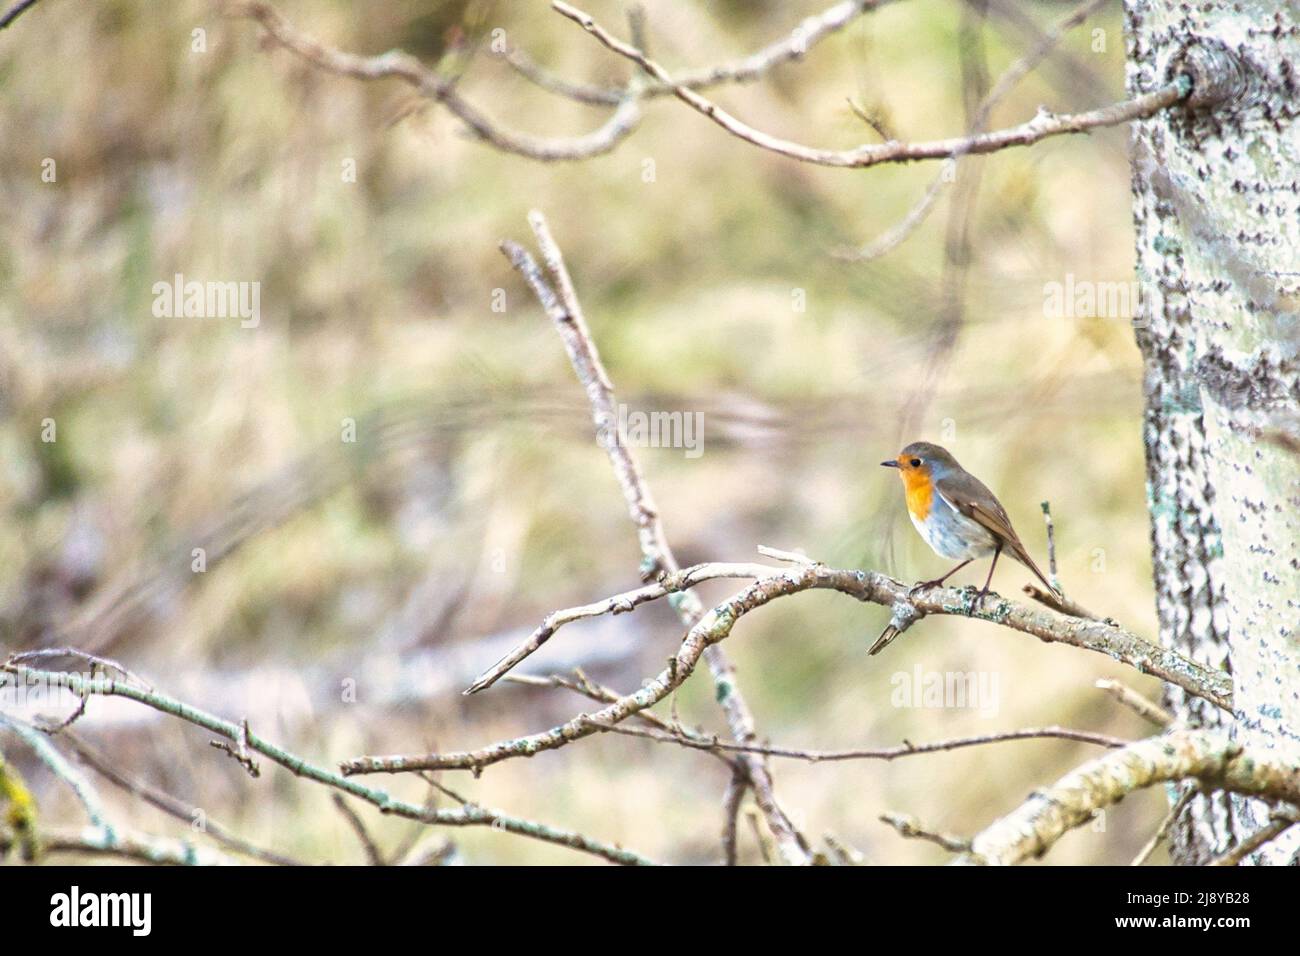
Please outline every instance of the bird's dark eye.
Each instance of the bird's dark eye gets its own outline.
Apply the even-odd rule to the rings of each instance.
[[[920,467],[922,463],[922,459],[918,458],[912,458],[910,461],[910,465],[913,467]]]

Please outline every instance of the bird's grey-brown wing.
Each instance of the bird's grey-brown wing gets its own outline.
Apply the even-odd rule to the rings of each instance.
[[[1007,552],[1035,574],[1042,583],[1053,593],[1058,593],[1030,556],[1012,526],[1007,512],[990,490],[977,479],[967,474],[955,476],[946,476],[935,481],[936,490],[949,505],[968,518],[976,522],[991,532]]]
[[[992,533],[1009,548],[1013,545],[1020,546],[1020,541],[1003,506],[985,485],[968,474],[946,476],[935,481],[936,490],[949,505],[966,517],[974,520]]]

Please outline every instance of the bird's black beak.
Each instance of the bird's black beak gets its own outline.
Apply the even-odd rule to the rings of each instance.
[[[882,467],[888,467],[899,468],[900,466],[898,462],[894,460],[887,460],[880,463]]]

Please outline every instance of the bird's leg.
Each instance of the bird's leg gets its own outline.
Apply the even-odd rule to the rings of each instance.
[[[988,594],[990,590],[991,581],[996,565],[999,556],[1003,546],[999,543],[995,549],[991,566],[985,585],[977,595],[973,605],[973,609],[978,609],[981,605],[983,600]]]
[[[929,588],[942,586],[948,578],[974,560],[973,557],[962,562],[938,579],[915,583],[908,591],[908,598],[912,597],[917,591]]]

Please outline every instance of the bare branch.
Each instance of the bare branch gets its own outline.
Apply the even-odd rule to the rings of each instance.
[[[6,727],[28,746],[42,763],[71,789],[82,806],[91,825],[98,829],[111,832],[108,814],[97,790],[80,770],[72,765],[50,741],[45,733],[30,724],[9,715],[0,714],[0,726]]]
[[[1300,770],[1271,753],[1246,749],[1219,731],[1183,730],[1140,741],[1086,763],[1034,795],[1014,811],[989,826],[972,840],[971,852],[956,862],[964,864],[1012,864],[1043,855],[1065,832],[1091,820],[1095,811],[1115,803],[1130,793],[1160,783],[1195,779],[1210,788],[1300,804]]]
[[[72,749],[78,759],[90,767],[110,783],[189,826],[193,826],[198,808],[146,783],[126,776],[107,758],[75,734],[65,733],[61,737]],[[275,865],[288,866],[303,865],[303,861],[248,843],[205,815],[202,828],[203,833],[234,852]]]
[[[1172,825],[1183,812],[1194,796],[1201,792],[1199,785],[1191,785],[1186,788],[1165,815],[1156,831],[1130,864],[1132,866],[1142,866],[1166,837]]]
[[[886,812],[879,817],[881,821],[890,825],[903,837],[925,840],[936,844],[952,852],[968,852],[971,844],[969,840],[930,829],[924,826],[915,817],[906,814]]]
[[[1066,32],[1084,21],[1110,0],[1087,0],[1046,32],[1037,45],[1008,68],[981,101],[973,121],[968,125],[967,136],[972,137],[984,132],[994,107],[1028,74],[1036,68],[1056,47]],[[940,173],[934,178],[921,198],[900,222],[860,249],[839,250],[836,256],[851,261],[869,261],[887,254],[911,236],[927,218],[947,184],[955,181],[962,157],[967,153],[963,151],[951,155]],[[1056,583],[1054,570],[1051,580]]]
[[[260,766],[251,756],[248,749],[249,728],[247,719],[243,718],[238,725],[238,732],[231,742],[220,740],[209,741],[209,745],[226,753],[242,766],[250,776],[256,778],[260,776]]]
[[[777,66],[802,59],[816,44],[842,30],[863,15],[885,5],[892,0],[843,0],[817,15],[808,17],[784,37],[741,59],[716,65],[681,71],[675,84],[693,89],[701,89],[728,84],[747,84],[761,79]],[[611,105],[619,103],[626,95],[625,89],[572,82],[556,76],[539,65],[522,50],[513,46],[499,56],[519,74],[542,89],[589,105]],[[642,94],[648,97],[672,95],[673,85],[651,82],[645,85]],[[634,35],[633,41],[639,49],[646,48]]]
[[[641,470],[628,448],[618,439],[615,425],[617,418],[612,385],[590,334],[561,252],[540,212],[533,211],[528,218],[552,282],[543,276],[530,255],[515,243],[505,242],[501,247],[527,282],[558,330],[571,364],[588,397],[599,443],[604,447],[639,537],[644,580],[673,574],[680,570]],[[813,860],[807,843],[777,803],[770,774],[762,758],[742,754],[740,760],[784,858],[790,863],[805,864]],[[733,667],[721,650],[707,645],[704,654],[715,684],[715,696],[721,705],[733,736],[740,740],[755,738],[752,713],[736,682]],[[700,623],[705,608],[692,592],[682,592],[674,606],[683,625],[689,629]]]
[[[866,861],[865,854],[853,847],[845,844],[832,833],[828,832],[823,834],[823,840],[831,854],[831,858],[837,865],[852,866],[863,865]]]
[[[674,93],[677,86],[700,89],[731,83],[742,84],[759,80],[778,65],[802,59],[812,47],[848,26],[862,15],[886,5],[891,0],[846,0],[836,4],[820,14],[806,18],[789,35],[738,61],[694,70],[686,70],[674,81],[663,81],[662,87],[649,89],[656,93]]]
[[[746,124],[700,94],[674,80],[663,67],[636,48],[613,37],[588,14],[565,3],[555,0],[552,8],[584,28],[610,50],[633,61],[655,80],[671,86],[675,96],[733,135],[760,148],[803,162],[835,167],[862,168],[888,163],[947,158],[956,155],[989,153],[1012,147],[1027,146],[1057,135],[1083,133],[1148,117],[1185,99],[1191,91],[1191,79],[1182,75],[1156,90],[1135,98],[1078,114],[1055,114],[1043,109],[1032,119],[1020,125],[977,135],[913,143],[896,141],[880,144],[865,144],[849,150],[830,150],[811,147],[768,134]]]
[[[556,76],[535,62],[529,55],[519,48],[511,46],[502,53],[497,54],[505,63],[530,82],[548,92],[590,105],[617,105],[625,98],[626,92],[620,88],[572,82]]]
[[[92,827],[80,828],[43,828],[40,838],[41,855],[84,854],[110,857],[156,865],[238,865],[239,861],[206,847],[201,847],[184,840],[146,834],[119,827],[108,830]],[[4,828],[0,827],[0,856],[12,840]]]
[[[0,725],[8,728],[29,746],[40,760],[73,791],[87,814],[90,825],[76,832],[42,829],[33,847],[39,855],[47,852],[76,851],[127,857],[153,863],[193,864],[234,863],[228,857],[207,849],[196,847],[187,841],[164,838],[136,832],[111,821],[98,792],[81,771],[70,763],[52,744],[45,733],[33,726],[10,716],[0,714]],[[15,839],[0,831],[0,848],[7,848]],[[90,692],[85,689],[71,688],[85,697]],[[24,836],[19,832],[16,840],[22,844]],[[80,682],[78,675],[66,675]]]
[[[411,55],[399,50],[368,57],[344,52],[328,46],[299,31],[272,7],[260,0],[240,0],[225,4],[229,15],[256,20],[270,39],[326,72],[362,80],[398,79],[413,87],[422,96],[442,104],[462,121],[473,135],[498,149],[543,161],[566,161],[584,159],[609,152],[638,126],[641,118],[639,94],[633,84],[604,125],[590,133],[572,138],[546,138],[507,130],[481,112],[459,93],[453,80],[441,76]]]
[[[600,730],[680,745],[686,748],[719,753],[737,752],[762,754],[766,756],[801,760],[814,763],[872,759],[890,761],[903,757],[942,752],[995,743],[1032,739],[1063,739],[1094,744],[1109,748],[1121,748],[1128,745],[1130,741],[1108,735],[1059,727],[1032,728],[946,740],[919,745],[908,742],[891,747],[862,749],[819,750],[730,741],[695,733],[650,730],[619,725],[601,724],[589,717],[588,721]]]
[[[778,598],[810,589],[836,590],[861,600],[891,606],[898,602],[910,602],[921,616],[930,613],[967,616],[1000,624],[1041,638],[1097,651],[1175,684],[1224,707],[1230,707],[1231,683],[1227,674],[1209,671],[1178,655],[1117,628],[999,599],[975,609],[972,589],[931,589],[909,600],[906,585],[874,572],[837,570],[815,565],[801,565],[758,580],[702,617],[688,632],[669,666],[632,693],[593,714],[581,714],[550,730],[492,744],[474,751],[402,756],[363,756],[343,762],[344,774],[441,769],[479,770],[499,761],[555,749],[622,721],[664,699],[691,675],[703,651],[725,639],[741,616]],[[751,742],[751,735],[736,735],[739,742]]]
[[[117,672],[127,679],[135,682],[145,689],[152,689],[149,683],[123,666],[115,660],[72,647],[55,647],[29,650],[16,652],[8,658],[9,663],[24,664],[42,662],[69,657],[91,665],[92,671],[96,667]]]
[[[532,686],[561,687],[601,703],[615,703],[622,695],[609,688],[594,683],[579,669],[575,669],[575,679],[569,679],[557,674],[544,678],[519,675],[506,675],[504,681]],[[661,732],[664,739],[683,737],[704,741],[711,739],[701,732],[692,732],[671,720],[660,716],[652,711],[643,710],[633,716],[638,722]],[[706,750],[734,771],[746,772],[741,762],[717,747]],[[608,729],[631,733],[632,728],[619,725]]]
[[[743,769],[738,768],[729,781],[723,796],[723,817],[722,844],[724,865],[735,866],[738,860],[737,849],[737,821],[743,798],[749,787],[748,778]]]
[[[1210,671],[1172,651],[1153,644],[1111,623],[1062,615],[1000,598],[990,609],[974,608],[969,589],[941,588],[910,594],[907,586],[878,572],[831,569],[819,564],[796,566],[801,573],[800,585],[788,593],[815,588],[835,590],[864,601],[892,607],[891,630],[907,619],[907,625],[928,615],[965,616],[998,624],[1049,642],[1058,642],[1101,653],[1136,668],[1141,673],[1153,675],[1230,710],[1231,678],[1221,671]],[[732,576],[730,572],[745,570],[743,577],[750,577],[749,571],[762,567],[730,564],[701,564],[664,578],[660,584],[624,594],[673,593],[672,587],[706,579],[712,567],[719,569],[718,577]],[[617,608],[620,595],[584,608]],[[757,582],[778,578],[787,572],[771,567],[768,575]],[[870,652],[875,654],[885,642],[883,635]],[[566,612],[557,612],[557,628]]]
[[[479,692],[491,686],[506,673],[541,647],[562,626],[577,621],[609,614],[627,613],[644,603],[675,593],[680,593],[701,582],[709,580],[762,577],[781,570],[772,566],[756,564],[716,564],[699,565],[662,576],[659,581],[597,602],[554,612],[521,644],[484,672],[463,692],[468,695]]]
[[[345,797],[337,792],[332,794],[332,799],[335,806],[354,832],[362,846],[366,856],[368,864],[374,866],[383,866],[387,864],[382,853],[370,835],[364,823],[356,812],[347,802]]]
[[[1022,591],[1037,602],[1068,616],[1086,619],[1104,623],[1114,623],[1111,619],[1095,613],[1066,596],[1059,597],[1032,584],[1023,585]]]
[[[651,865],[651,861],[631,851],[587,837],[582,834],[511,816],[498,810],[467,803],[456,809],[441,809],[422,807],[396,798],[381,789],[368,787],[312,764],[300,757],[273,744],[250,731],[246,736],[247,748],[262,755],[296,775],[328,786],[371,804],[382,812],[433,825],[448,826],[484,826],[570,848],[625,865]],[[42,682],[45,686],[66,688],[75,693],[124,697],[207,730],[233,742],[243,733],[241,726],[163,694],[105,677],[88,680],[78,674],[38,670],[6,661],[0,669],[28,681]]]
[[[800,551],[791,551],[760,545],[756,548],[760,554],[773,559],[789,563],[800,564],[817,563]]]
[[[1140,716],[1158,726],[1166,729],[1174,723],[1174,717],[1161,707],[1120,682],[1106,679],[1101,679],[1096,682],[1095,687],[1108,693],[1125,706],[1130,708]]]
[[[21,15],[36,4],[40,0],[17,0],[0,18],[0,30],[7,28]]]

